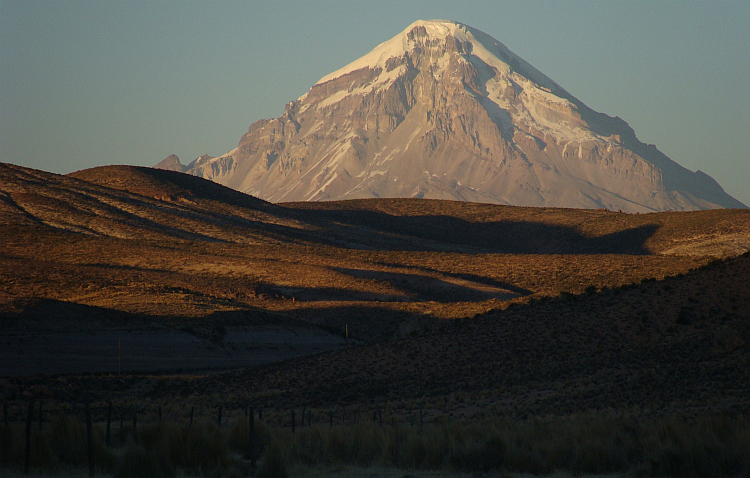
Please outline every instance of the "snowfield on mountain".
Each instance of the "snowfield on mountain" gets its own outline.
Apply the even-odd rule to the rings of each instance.
[[[219,157],[202,156],[185,167],[172,155],[157,166],[203,177],[272,202],[336,200],[387,197],[413,197],[541,207],[601,208],[631,212],[745,207],[705,173],[686,170],[652,145],[642,144],[625,121],[593,110],[489,35],[461,23],[440,20],[416,22],[363,57],[322,78],[302,97],[287,104],[283,116],[253,123],[236,148]]]

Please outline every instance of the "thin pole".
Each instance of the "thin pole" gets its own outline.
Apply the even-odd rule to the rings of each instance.
[[[29,403],[26,427],[25,457],[24,466],[24,474],[28,476],[30,469],[31,438],[34,403],[33,398]]]
[[[137,419],[138,411],[137,407],[134,407],[133,412],[133,437],[134,441],[137,441]]]
[[[256,467],[255,438],[254,413],[253,407],[249,407],[249,411],[248,415],[249,421],[249,448],[251,467],[254,473]]]
[[[87,445],[88,453],[89,473],[89,477],[94,477],[94,465],[93,442],[93,432],[92,419],[89,402],[90,401],[86,400],[85,405],[85,410],[87,433]]]
[[[112,410],[113,406],[111,401],[109,401],[108,406],[107,420],[106,431],[105,442],[106,440],[106,447],[108,448],[110,447],[111,439],[111,424]]]

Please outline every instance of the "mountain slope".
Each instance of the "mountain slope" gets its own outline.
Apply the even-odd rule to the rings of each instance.
[[[494,39],[472,27],[449,21],[417,21],[398,35],[347,66],[322,78],[305,96],[287,104],[284,114],[277,119],[256,121],[240,141],[237,148],[215,159],[205,155],[184,167],[172,156],[159,166],[200,176],[270,201],[309,201],[382,197],[416,197],[531,206],[620,209],[627,212],[744,207],[704,173],[688,171],[651,146],[640,142],[625,121],[595,112]]]

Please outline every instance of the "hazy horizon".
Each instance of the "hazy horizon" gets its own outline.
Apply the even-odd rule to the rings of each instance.
[[[470,6],[445,2],[299,2],[257,5],[236,1],[188,2],[0,1],[0,161],[61,173],[110,164],[153,165],[174,152],[184,164],[203,154],[217,156],[232,149],[253,121],[280,116],[286,103],[306,93],[317,80],[370,51],[418,19],[453,19],[483,31],[501,42],[590,107],[628,122],[642,142],[653,144],[680,165],[712,175],[730,195],[750,206],[750,167],[744,140],[750,128],[749,38],[745,31],[750,19],[750,4],[734,0],[720,3],[631,1],[473,2]]]

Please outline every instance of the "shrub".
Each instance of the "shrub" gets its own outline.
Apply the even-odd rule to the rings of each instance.
[[[288,475],[286,469],[283,458],[283,455],[278,445],[274,443],[271,446],[267,447],[265,452],[261,458],[257,472],[258,478],[287,478]]]
[[[114,474],[114,478],[173,478],[176,474],[174,468],[169,462],[167,456],[154,450],[147,450],[142,446],[131,446],[125,450],[120,464]]]

